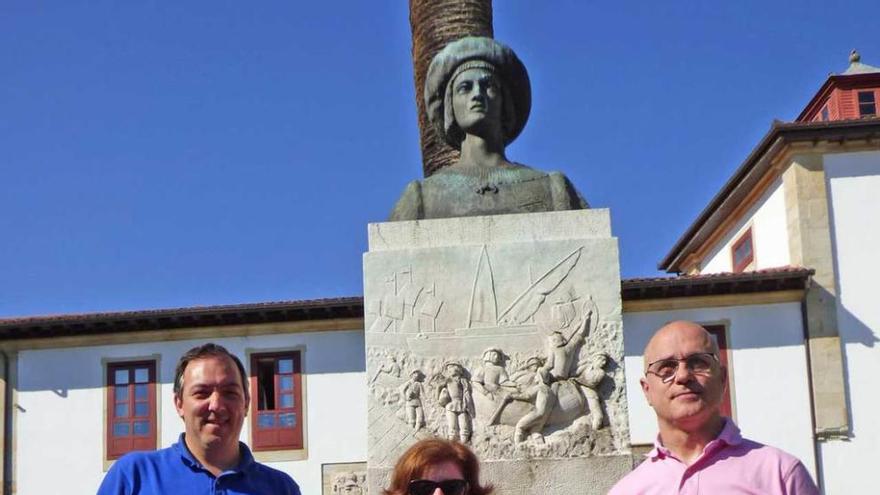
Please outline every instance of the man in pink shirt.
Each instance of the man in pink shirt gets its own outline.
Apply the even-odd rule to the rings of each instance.
[[[675,321],[664,326],[655,333],[645,348],[645,375],[640,381],[645,397],[657,415],[659,434],[654,448],[637,468],[614,486],[608,495],[713,494],[818,495],[819,491],[805,468],[798,459],[778,449],[742,438],[733,420],[721,416],[720,407],[727,380],[727,369],[720,364],[717,345],[708,332],[698,324],[686,321]]]

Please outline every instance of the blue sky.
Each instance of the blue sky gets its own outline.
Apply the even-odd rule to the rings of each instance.
[[[361,254],[366,248],[366,223],[383,220],[406,183],[421,176],[406,1],[297,2],[5,1],[0,9],[0,316],[140,309],[361,295]],[[792,121],[829,73],[845,71],[849,49],[859,48],[866,64],[880,65],[880,2],[615,2],[495,0],[495,37],[513,47],[530,70],[533,92],[532,116],[521,137],[508,148],[508,158],[542,169],[564,171],[594,207],[610,207],[624,277],[657,275],[656,264],[777,118]]]

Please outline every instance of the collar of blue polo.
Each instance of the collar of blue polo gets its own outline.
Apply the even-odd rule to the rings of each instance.
[[[177,443],[173,445],[173,449],[180,455],[182,462],[190,468],[196,470],[207,471],[201,463],[196,459],[188,448],[185,441],[185,433],[181,433]],[[239,442],[240,459],[238,465],[221,473],[221,476],[234,473],[245,473],[256,464],[249,448],[244,443]]]

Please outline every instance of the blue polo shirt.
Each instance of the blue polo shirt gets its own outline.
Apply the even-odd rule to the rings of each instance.
[[[183,433],[178,442],[171,447],[151,452],[133,452],[117,460],[108,472],[98,490],[98,495],[173,495],[177,494],[196,495],[208,494],[227,495],[301,495],[297,485],[290,476],[280,471],[256,462],[247,446],[240,442],[241,461],[236,468],[222,472],[216,477],[207,470],[194,458],[185,445]]]

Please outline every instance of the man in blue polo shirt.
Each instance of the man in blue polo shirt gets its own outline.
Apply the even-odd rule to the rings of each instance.
[[[151,452],[135,452],[124,456],[114,463],[98,491],[98,495],[177,494],[197,495],[206,494],[241,495],[271,494],[286,495],[300,495],[300,490],[291,477],[284,473],[256,462],[247,446],[238,440],[249,402],[248,380],[241,361],[221,346],[209,343],[191,349],[179,361],[176,369],[174,385],[174,404],[185,425],[185,431],[174,446]]]

